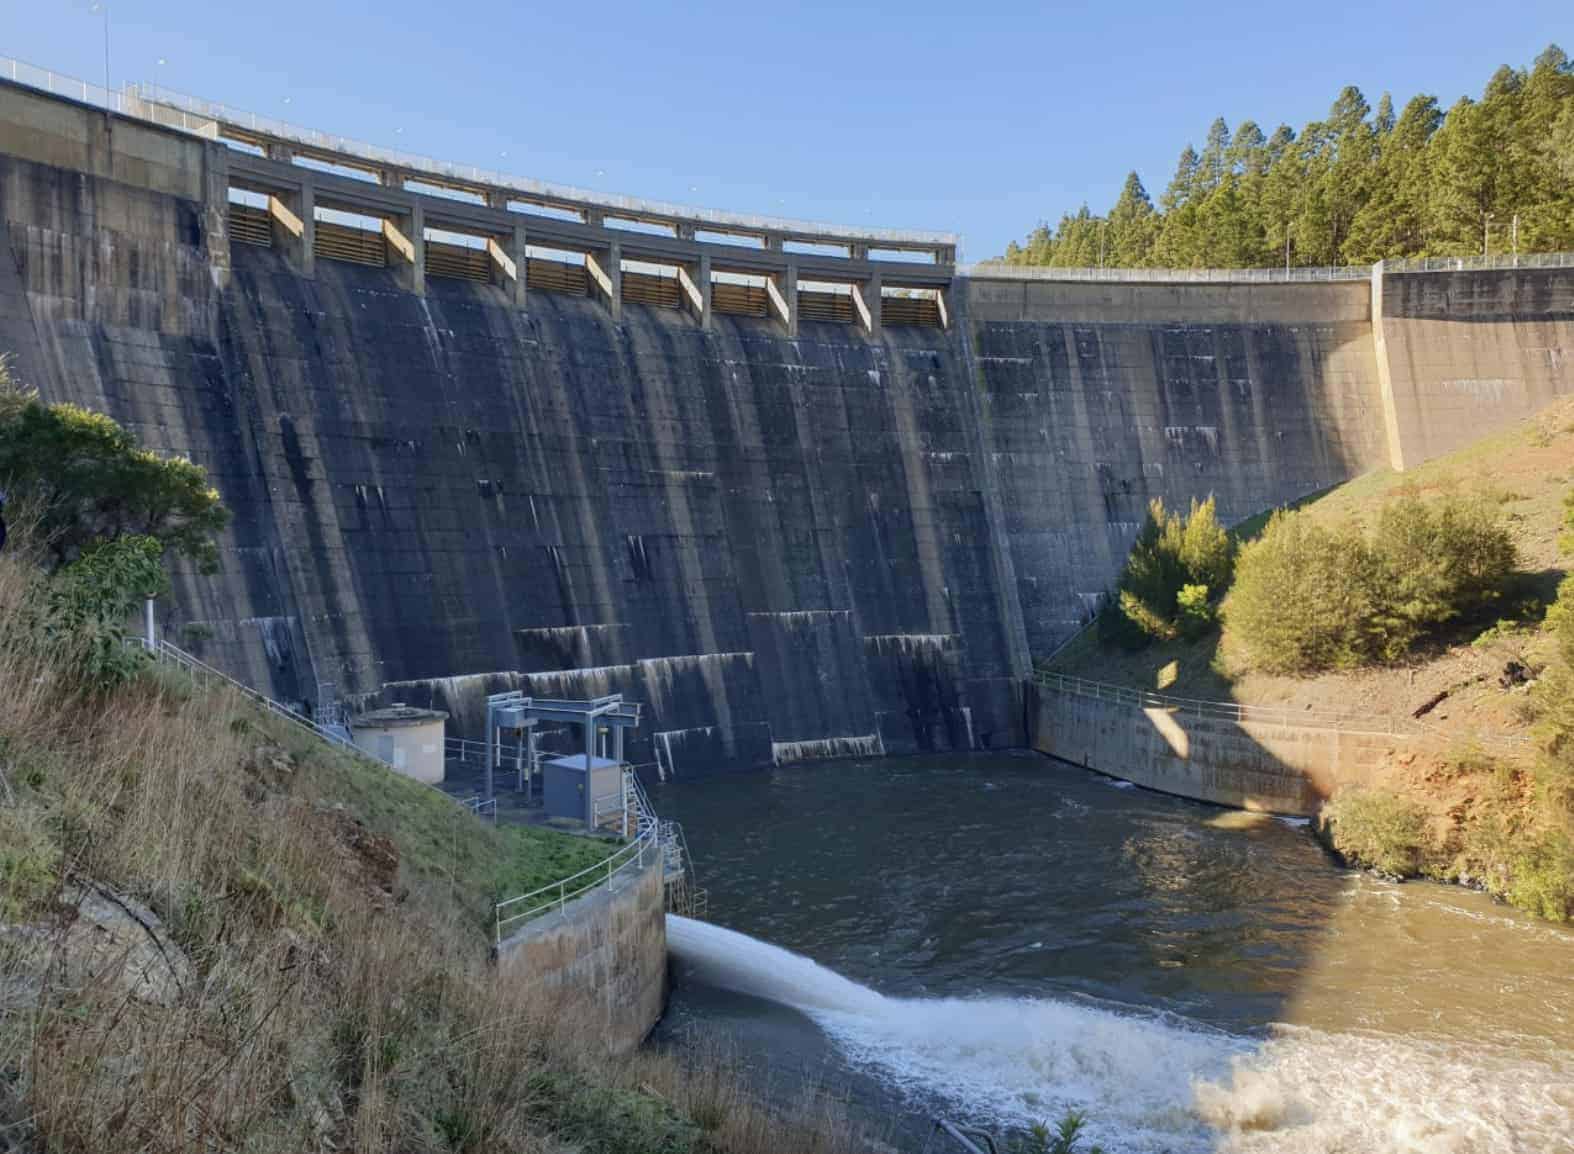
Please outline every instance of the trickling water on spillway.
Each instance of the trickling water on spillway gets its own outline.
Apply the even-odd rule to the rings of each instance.
[[[1108,1151],[1259,1151],[1433,1154],[1574,1151],[1574,933],[1528,920],[1473,893],[1425,885],[1394,886],[1333,868],[1303,829],[1146,794],[1037,758],[843,763],[664,786],[656,805],[684,822],[720,925],[668,919],[677,983],[663,1037],[680,1038],[690,1023],[720,1029],[779,1077],[793,1067],[846,1091],[865,1118],[911,1117],[891,1133],[898,1146],[914,1145],[924,1112],[945,1111],[998,1127],[1082,1108]]]

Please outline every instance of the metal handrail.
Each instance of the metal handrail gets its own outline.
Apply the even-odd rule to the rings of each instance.
[[[500,946],[503,940],[505,928],[554,910],[562,911],[568,903],[612,883],[632,866],[643,871],[647,854],[658,854],[659,831],[653,828],[646,830],[603,860],[562,880],[494,904],[494,943]]]
[[[941,231],[847,226],[815,221],[700,207],[594,190],[508,174],[498,170],[449,162],[354,140],[179,93],[153,83],[131,84],[120,93],[6,56],[0,56],[0,78],[177,130],[212,138],[217,122],[364,162],[471,185],[491,186],[551,202],[572,202],[617,216],[674,218],[723,231],[784,232],[835,241],[925,245],[954,248],[962,242],[957,234]]]
[[[937,1134],[943,1133],[948,1136],[968,1154],[997,1154],[997,1147],[994,1137],[986,1131],[968,1127],[963,1127],[943,1118],[935,1118],[930,1135],[930,1141]],[[978,1145],[981,1139],[983,1146]]]
[[[1179,282],[1190,283],[1326,283],[1370,280],[1374,266],[1327,266],[1296,268],[1184,269],[1069,267],[1012,264],[1002,261],[986,261],[956,266],[956,275],[976,279],[1038,281],[1161,283]]]
[[[1415,258],[1400,258],[1379,262],[1384,273],[1487,271],[1521,268],[1574,268],[1574,253],[1566,252],[1545,253],[1503,253],[1488,255],[1460,256],[1439,256]]]
[[[452,737],[444,737],[444,751],[446,757],[461,761],[468,761],[473,758],[484,763],[486,755],[486,743],[467,739]]]
[[[483,741],[445,736],[444,741],[445,758],[464,762],[475,761],[484,764],[487,756],[487,744]],[[511,746],[500,750],[500,767],[505,767],[511,763],[516,756]],[[546,728],[537,728],[537,736],[541,737],[563,732],[562,728]]]
[[[488,799],[477,796],[460,800],[461,807],[471,810],[478,818],[485,814],[489,814],[495,825],[497,816],[497,802],[495,798]]]
[[[216,681],[241,694],[245,699],[330,744],[385,769],[397,772],[390,763],[296,710],[273,699],[163,639],[151,646],[146,638],[126,638],[127,642],[150,652],[155,660],[181,668],[189,675],[205,683]],[[488,809],[494,822],[496,818],[495,800],[477,806],[480,799],[456,799],[430,783],[419,783],[479,816]]]
[[[495,943],[501,945],[505,928],[556,909],[562,910],[568,902],[609,884],[633,863],[643,869],[646,852],[664,854],[665,824],[659,820],[637,775],[630,770],[624,769],[625,792],[622,796],[635,819],[633,840],[609,854],[607,858],[565,879],[494,904]],[[599,819],[599,811],[592,815]]]
[[[235,690],[255,704],[330,743],[385,766],[389,764],[348,739],[325,728],[300,712],[269,697],[257,690],[211,666],[166,640],[159,639],[153,653],[158,659],[182,668],[189,674],[205,680],[216,680]]]
[[[217,121],[319,150],[449,180],[516,191],[525,197],[581,203],[591,208],[640,216],[680,218],[720,229],[807,234],[838,240],[958,246],[962,239],[952,232],[856,227],[683,205],[519,177],[471,165],[461,165],[351,140],[175,92],[156,84],[131,85],[121,92],[0,55],[0,76],[16,83],[179,130],[210,136]],[[1305,283],[1367,280],[1377,266],[1320,266],[1297,268],[1199,269],[1061,268],[986,261],[957,266],[957,274],[983,279],[1122,282]],[[1395,273],[1574,267],[1574,253],[1506,253],[1487,256],[1438,256],[1380,261],[1381,271]]]
[[[576,202],[590,208],[627,213],[636,218],[650,216],[676,218],[721,228],[797,233],[850,241],[884,241],[899,244],[930,244],[953,247],[959,243],[957,235],[947,232],[884,228],[865,228],[707,208],[598,191],[508,174],[500,170],[439,160],[294,125],[281,120],[175,92],[157,84],[131,85],[132,98],[126,105],[137,115],[137,104],[144,101],[199,118],[199,125],[172,124],[187,131],[210,130],[216,121],[261,135],[296,142],[312,149],[471,185],[491,186],[546,200]],[[153,110],[145,118],[165,123]]]
[[[1088,680],[1039,669],[1034,675],[1035,684],[1058,692],[1144,708],[1166,709],[1202,718],[1207,717],[1239,722],[1256,721],[1280,725],[1390,734],[1420,734],[1428,731],[1410,719],[1388,715],[1357,715],[1340,712],[1254,705],[1228,701],[1186,698],[1162,694],[1132,687]]]
[[[115,92],[104,87],[27,63],[8,56],[0,56],[0,78],[8,79],[15,83],[51,94],[62,96],[114,112],[127,113],[125,94]]]
[[[1574,268],[1574,252],[1537,253],[1387,259],[1375,265],[1319,266],[1292,268],[1203,268],[1199,269],[1066,267],[1014,264],[1003,261],[987,261],[958,265],[956,275],[977,279],[1059,282],[1158,283],[1321,283],[1365,281],[1375,274],[1480,271],[1517,269]]]

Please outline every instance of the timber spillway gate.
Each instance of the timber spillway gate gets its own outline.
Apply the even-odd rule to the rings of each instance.
[[[114,95],[122,113],[0,80],[0,347],[43,396],[107,410],[153,448],[203,463],[234,513],[217,578],[179,572],[160,624],[175,642],[278,699],[312,702],[321,686],[448,710],[462,734],[479,735],[487,692],[583,698],[621,692],[650,711],[630,758],[681,773],[826,755],[1023,745],[1029,654],[1047,652],[1079,626],[1114,577],[1152,496],[1177,504],[1213,493],[1225,520],[1241,518],[1379,466],[1408,466],[1524,416],[1574,388],[1574,267],[1340,270],[1337,278],[1273,284],[1260,272],[1141,281],[957,269],[953,236],[820,227],[592,198],[356,151],[151,91]],[[335,154],[337,168],[378,166],[375,181],[321,168]],[[664,232],[615,228],[617,216]]]

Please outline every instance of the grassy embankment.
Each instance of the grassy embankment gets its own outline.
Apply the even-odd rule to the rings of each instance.
[[[0,645],[0,1149],[88,1154],[128,1151],[222,1150],[264,1154],[325,1150],[438,1152],[835,1151],[870,1147],[837,1121],[834,1105],[807,1096],[790,1110],[769,1110],[741,1092],[724,1056],[705,1049],[689,1062],[648,1053],[613,1061],[554,1017],[553,1007],[493,978],[486,934],[493,896],[548,882],[604,855],[605,845],[545,831],[487,827],[431,790],[322,744],[223,691],[197,691],[177,677],[148,671],[116,691],[92,695],[47,650]],[[163,923],[163,948],[179,956],[162,993],[107,964],[79,965],[81,892],[100,886],[147,906]],[[37,571],[11,551],[0,555],[0,633],[24,618]]]
[[[1517,427],[1401,474],[1380,469],[1300,503],[1303,513],[1326,525],[1354,522],[1373,530],[1384,504],[1401,493],[1477,495],[1496,508],[1518,548],[1518,569],[1490,609],[1449,621],[1392,664],[1298,676],[1263,672],[1229,626],[1226,600],[1223,623],[1192,640],[1161,641],[1131,652],[1101,644],[1096,628],[1087,631],[1044,666],[1060,672],[1183,696],[1345,713],[1354,718],[1410,715],[1434,702],[1417,722],[1437,737],[1438,755],[1392,757],[1364,787],[1325,810],[1325,831],[1349,858],[1391,873],[1476,883],[1535,912],[1554,917],[1574,917],[1574,873],[1569,864],[1568,836],[1574,831],[1565,772],[1548,753],[1545,717],[1558,661],[1556,640],[1545,619],[1572,558],[1558,546],[1567,495],[1574,487],[1574,402],[1563,401]],[[1267,513],[1232,531],[1243,542],[1262,532]],[[1519,683],[1503,676],[1511,662],[1523,666],[1540,685]]]

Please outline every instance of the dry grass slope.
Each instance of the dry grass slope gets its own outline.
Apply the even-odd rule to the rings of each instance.
[[[495,887],[518,887],[568,871],[604,848],[572,839],[522,842],[523,832],[494,831],[427,789],[320,746],[224,692],[196,693],[173,677],[146,675],[110,697],[86,698],[49,653],[0,645],[0,1150],[109,1154],[119,1151],[364,1152],[728,1151],[749,1154],[867,1149],[822,1098],[773,1112],[742,1094],[722,1055],[604,1057],[595,1042],[565,1033],[550,1004],[531,1003],[493,976],[483,929]],[[108,899],[140,914],[153,945],[82,961],[83,910]],[[22,558],[0,554],[0,633],[17,624],[36,576]]]

